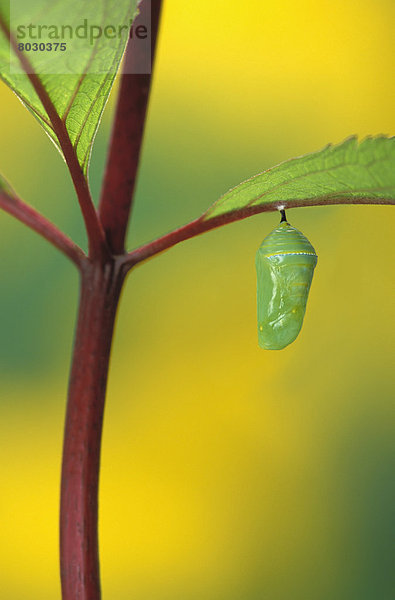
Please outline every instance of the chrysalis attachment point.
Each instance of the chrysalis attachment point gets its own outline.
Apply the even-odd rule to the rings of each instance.
[[[284,222],[288,222],[287,221],[285,210],[285,209],[281,209],[280,211],[281,217],[280,223]]]

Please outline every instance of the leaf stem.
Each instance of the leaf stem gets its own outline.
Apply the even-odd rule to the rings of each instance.
[[[20,221],[36,232],[71,259],[75,264],[79,269],[86,256],[79,246],[77,245],[51,222],[40,213],[17,197],[9,195],[3,191],[0,191],[0,206],[4,211],[13,216]]]
[[[144,132],[152,74],[138,74],[139,65],[142,59],[141,52],[141,43],[130,38],[127,46],[116,111],[99,208],[100,219],[104,229],[108,243],[114,254],[122,254],[125,250],[124,244],[135,187]],[[151,59],[153,68],[162,0],[152,0],[151,13]],[[140,13],[132,25],[136,32],[140,22],[146,23],[149,16],[149,5],[147,0],[143,0],[140,6]]]
[[[262,205],[249,207],[232,211],[222,215],[210,218],[206,213],[191,222],[131,251],[122,258],[123,263],[128,270],[137,264],[154,256],[159,253],[164,251],[181,242],[192,238],[211,230],[233,222],[239,221],[256,214],[264,212],[277,211],[280,209],[278,201]],[[346,205],[354,204],[367,205],[395,205],[395,200],[387,198],[374,198],[355,197],[351,199],[338,198],[312,199],[289,201],[281,204],[281,208],[284,209],[313,206]]]
[[[0,28],[8,39],[24,70],[27,76],[31,82],[50,120],[53,129],[57,137],[72,179],[77,195],[84,221],[87,233],[89,246],[89,255],[92,257],[100,256],[105,260],[108,256],[108,250],[103,230],[98,217],[90,192],[87,180],[79,163],[76,153],[69,136],[66,125],[59,115],[45,87],[39,77],[34,71],[30,62],[26,56],[18,50],[18,45],[8,26],[0,14]]]

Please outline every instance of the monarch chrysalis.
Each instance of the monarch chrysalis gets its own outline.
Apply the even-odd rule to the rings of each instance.
[[[260,347],[270,350],[281,350],[295,340],[302,326],[308,295],[317,258],[314,248],[303,234],[288,223],[283,209],[280,223],[263,241],[256,254],[258,331],[258,339]]]

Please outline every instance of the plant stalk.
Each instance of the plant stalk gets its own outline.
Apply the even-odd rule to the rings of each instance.
[[[60,562],[63,600],[101,600],[98,546],[98,492],[101,438],[108,368],[116,313],[125,274],[119,261],[113,260],[102,264],[86,260],[81,270],[81,282],[78,318],[69,387],[63,453],[60,518]]]
[[[123,284],[128,270],[123,262],[124,242],[138,168],[151,80],[151,75],[136,75],[123,73],[119,100],[101,200],[98,223],[99,235],[92,235],[88,238],[96,244],[90,248],[90,259],[85,259],[80,266],[81,284],[78,320],[69,386],[63,453],[60,518],[60,557],[62,592],[62,600],[101,600],[98,542],[98,492],[102,428],[109,363],[116,313]],[[151,28],[152,60],[154,55],[159,23],[161,0],[153,0]],[[138,51],[129,44],[127,58],[133,61],[139,61]],[[83,191],[84,182],[80,178],[76,183],[77,193]],[[140,8],[144,17],[148,5],[144,0]],[[104,229],[111,247],[109,252],[104,238]]]
[[[151,73],[139,73],[139,67],[143,62],[144,54],[141,49],[141,43],[130,38],[127,44],[124,65],[107,162],[102,188],[99,210],[100,221],[104,229],[108,245],[114,254],[122,254],[125,250],[125,238],[130,217],[139,166],[145,128],[146,116],[150,93],[160,19],[162,0],[142,0],[139,7],[140,13],[133,25],[136,30],[142,24],[146,25],[151,15],[151,27],[150,31],[151,45]]]

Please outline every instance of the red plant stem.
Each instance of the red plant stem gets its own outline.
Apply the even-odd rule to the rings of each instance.
[[[37,211],[17,197],[8,195],[8,194],[0,190],[0,208],[14,217],[35,231],[61,251],[67,256],[79,267],[81,267],[82,261],[86,258],[84,252],[69,238],[52,223]]]
[[[108,252],[104,234],[95,208],[92,200],[87,180],[79,163],[75,149],[72,144],[67,129],[66,124],[59,115],[47,91],[38,75],[34,73],[30,62],[26,56],[18,50],[18,45],[14,37],[11,33],[5,21],[0,17],[0,28],[8,39],[24,70],[27,76],[31,82],[50,120],[53,129],[57,137],[70,173],[77,195],[87,232],[89,245],[89,253],[92,258],[97,257],[103,258],[108,256]]]
[[[63,453],[60,519],[60,553],[62,592],[62,600],[99,600],[101,596],[98,551],[98,488],[102,426],[110,352],[117,307],[125,274],[119,261],[110,261],[103,265],[86,260],[81,271],[81,288],[78,320],[69,387]]]
[[[108,243],[114,254],[122,254],[125,250],[125,239],[137,176],[140,154],[143,138],[146,114],[152,76],[148,74],[141,74],[137,72],[143,58],[141,54],[142,41],[129,39],[126,51],[124,70],[121,79],[120,89],[112,134],[107,164],[99,208],[100,219],[104,229]],[[152,0],[151,11],[151,61],[153,66],[162,0]],[[140,23],[147,23],[148,17],[148,0],[143,0],[140,6],[140,14],[133,24],[133,28],[136,32]]]
[[[223,215],[210,218],[206,213],[193,221],[170,232],[154,240],[135,249],[122,257],[122,261],[126,269],[130,269],[135,265],[154,256],[159,253],[164,251],[185,240],[190,239],[211,230],[230,223],[238,221],[259,213],[280,210],[278,201],[259,206],[255,206],[232,211]],[[351,199],[335,198],[313,200],[309,199],[305,201],[301,200],[291,201],[281,204],[281,207],[286,209],[322,205],[326,206],[339,204],[344,205],[356,204],[367,205],[395,205],[394,200],[387,198],[373,198],[355,197]]]
[[[62,593],[63,600],[101,600],[97,527],[98,523],[98,491],[101,439],[109,359],[116,313],[122,286],[126,273],[121,256],[110,257],[110,252],[121,255],[124,251],[124,241],[138,166],[150,86],[151,75],[129,75],[123,74],[120,94],[100,208],[100,227],[104,226],[110,246],[108,255],[92,254],[95,258],[82,264],[79,313],[70,380],[64,440],[61,493],[60,528],[60,550]],[[152,38],[154,46],[157,35],[161,0],[153,0]],[[97,238],[93,231],[93,241]]]

